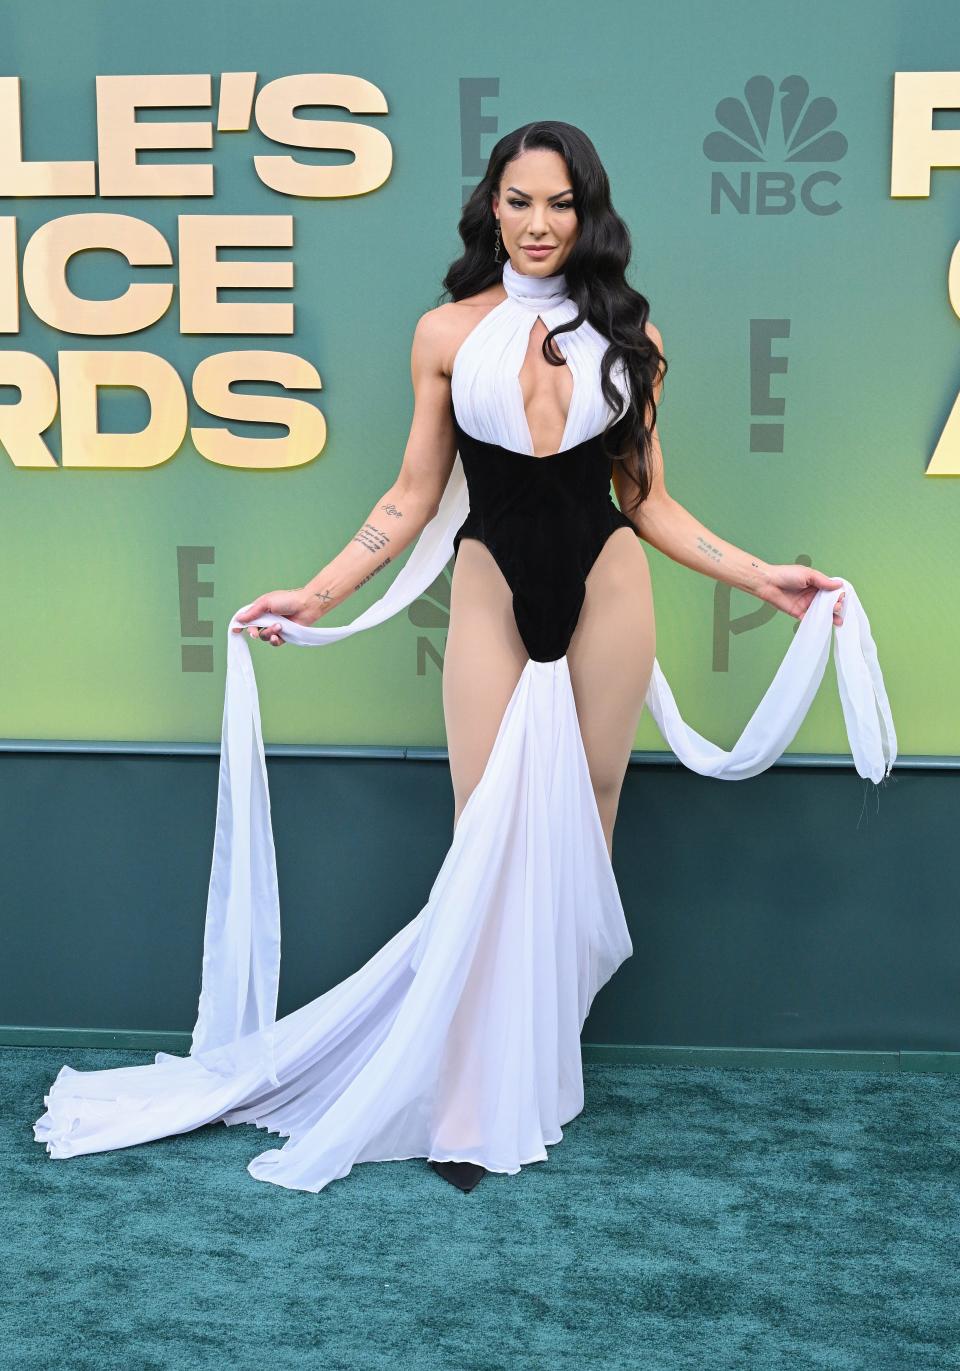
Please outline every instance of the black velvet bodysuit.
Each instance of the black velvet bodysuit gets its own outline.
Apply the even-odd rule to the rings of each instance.
[[[548,457],[535,457],[472,437],[460,425],[453,410],[453,420],[469,494],[470,512],[453,539],[455,556],[462,538],[473,537],[486,544],[511,589],[516,626],[531,660],[552,661],[564,656],[576,627],[585,595],[585,579],[610,534],[619,527],[635,528],[610,495],[612,460],[603,453],[601,433]],[[615,438],[628,417],[623,414],[607,431]]]

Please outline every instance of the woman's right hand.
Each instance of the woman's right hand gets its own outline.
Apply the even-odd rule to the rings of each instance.
[[[319,616],[316,611],[317,600],[303,588],[288,590],[278,590],[261,595],[235,617],[239,622],[233,626],[232,631],[238,633],[243,631],[243,625],[256,618],[272,614],[282,615],[300,625],[311,626]],[[281,624],[248,627],[251,638],[269,642],[276,647],[284,645]]]

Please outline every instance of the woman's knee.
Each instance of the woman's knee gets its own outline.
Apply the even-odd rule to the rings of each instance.
[[[588,762],[592,787],[598,807],[606,812],[615,811],[618,805],[626,768],[622,757],[618,757],[615,762],[605,759],[599,770],[595,764],[591,769]]]

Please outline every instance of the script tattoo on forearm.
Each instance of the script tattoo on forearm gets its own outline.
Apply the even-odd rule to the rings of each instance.
[[[389,536],[382,530],[367,521],[351,541],[358,541],[365,547],[372,551],[380,551],[390,540]]]
[[[372,571],[358,583],[354,588],[356,590],[358,589],[373,577],[380,570],[390,562],[390,557],[389,556]]]
[[[378,507],[384,510],[388,514],[397,518],[403,518],[402,512],[394,503],[386,503]]]
[[[697,542],[700,547],[712,560],[717,561],[722,558],[723,554],[721,550],[717,548],[712,544],[701,536],[698,536]]]

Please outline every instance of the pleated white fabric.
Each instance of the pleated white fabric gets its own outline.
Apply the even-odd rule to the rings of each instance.
[[[482,318],[458,348],[451,374],[451,399],[462,429],[479,440],[495,444],[526,455],[533,455],[533,443],[526,417],[519,377],[534,321],[539,315],[549,330],[576,318],[577,306],[567,293],[565,276],[560,272],[551,277],[525,277],[506,262],[503,280],[507,298]],[[603,430],[614,416],[603,396],[599,382],[600,362],[609,344],[586,319],[574,330],[557,334],[555,341],[566,362],[574,386],[559,452]],[[629,379],[620,360],[611,371],[611,380],[628,404],[630,399]]]
[[[251,1176],[287,1187],[316,1192],[360,1162],[421,1157],[466,1159],[507,1174],[540,1159],[584,1105],[579,1035],[595,995],[633,950],[590,781],[566,657],[551,662],[527,661],[505,712],[484,774],[468,801],[424,907],[354,974],[293,1013],[276,1019],[280,958],[280,909],[258,696],[247,638],[227,631],[227,669],[214,848],[206,911],[201,994],[189,1057],[159,1052],[148,1065],[82,1072],[65,1065],[52,1084],[33,1134],[55,1159],[128,1146],[217,1122],[255,1124],[288,1139],[249,1162]],[[797,732],[823,677],[833,633],[841,703],[855,768],[878,784],[897,758],[895,731],[869,623],[853,585],[846,580],[845,623],[834,631],[831,610],[840,590],[818,593],[797,629],[773,681],[734,747],[725,752],[684,722],[658,662],[645,700],[665,740],[683,763],[703,775],[732,780],[756,775],[778,758]],[[520,453],[533,453],[518,378],[532,321],[573,318],[563,276],[526,278],[505,264],[507,299],[482,318],[458,351],[452,378],[453,403],[465,431]],[[470,502],[458,455],[438,509],[385,594],[346,626],[304,628],[273,614],[253,623],[283,622],[288,643],[319,647],[382,622],[421,596],[447,565]],[[599,391],[599,360],[606,343],[588,324],[557,337],[575,380],[561,451],[599,432],[612,417]]]

